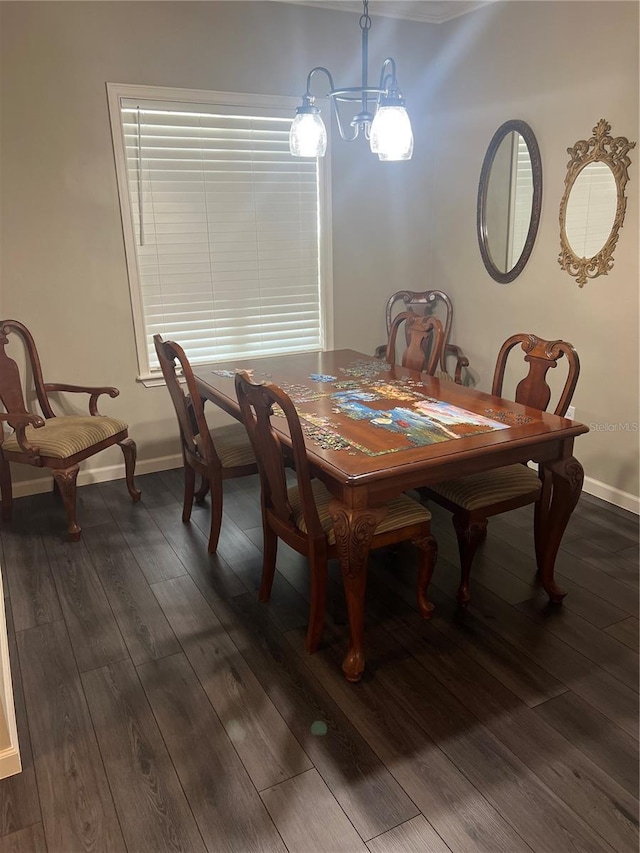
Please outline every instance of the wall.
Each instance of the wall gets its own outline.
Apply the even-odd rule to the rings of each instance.
[[[1,80],[3,185],[1,199],[3,315],[19,318],[29,326],[38,342],[46,380],[117,386],[121,393],[115,401],[105,400],[102,412],[125,418],[138,445],[139,470],[156,466],[179,450],[173,412],[165,388],[146,389],[135,381],[137,368],[105,86],[108,81],[302,97],[309,67],[327,64],[341,85],[356,84],[360,72],[358,15],[270,2],[1,3]],[[371,352],[384,338],[383,307],[389,292],[406,280],[418,280],[427,258],[421,211],[427,160],[424,148],[421,160],[387,167],[366,151],[365,141],[349,144],[336,140],[333,162],[335,344]],[[401,55],[405,44],[414,64],[399,68],[407,79],[417,79],[426,38],[410,22],[375,21],[370,37],[371,68],[379,68],[387,54]],[[83,473],[122,462],[116,447],[83,464]],[[13,481],[30,480],[39,473],[18,465]],[[386,242],[392,251],[379,253]]]
[[[611,274],[580,289],[558,266],[558,212],[569,145],[588,134],[597,119],[607,117],[616,132],[638,140],[637,4],[609,2],[498,3],[441,26],[374,18],[370,39],[370,65],[374,76],[384,56],[394,55],[414,124],[416,153],[410,163],[381,164],[361,144],[334,140],[332,163],[335,344],[370,352],[384,339],[383,307],[388,294],[399,288],[437,286],[450,291],[457,307],[454,338],[470,355],[477,384],[488,388],[497,347],[511,332],[522,329],[571,340],[581,353],[583,370],[575,402],[580,420],[637,421],[638,307],[638,153],[632,152],[629,210]],[[359,16],[344,12],[271,2],[53,2],[1,3],[0,81],[2,184],[0,217],[2,314],[24,320],[37,338],[48,381],[117,385],[122,394],[102,407],[105,413],[126,418],[139,445],[139,469],[153,469],[178,451],[173,413],[164,388],[145,389],[135,381],[137,369],[105,90],[106,81],[300,96],[310,66],[328,65],[341,85],[355,84],[359,76]],[[512,285],[496,285],[485,272],[475,239],[475,200],[481,163],[492,133],[506,118],[527,120],[539,138],[544,170],[543,212],[539,236],[526,272]],[[638,493],[635,435],[594,433],[580,439],[579,453],[589,476],[625,492]],[[120,465],[120,452],[113,448],[84,466],[85,475],[106,476],[97,466]],[[20,467],[15,478],[32,481],[34,472]]]
[[[576,454],[585,466],[587,490],[637,509],[638,481],[638,432],[609,428],[619,424],[638,425],[638,407],[638,283],[638,192],[640,185],[640,145],[632,150],[627,212],[610,273],[580,287],[559,265],[559,206],[564,190],[568,146],[588,137],[599,118],[608,119],[614,134],[640,141],[638,122],[638,2],[521,2],[494,4],[442,26],[442,44],[433,69],[441,81],[432,105],[438,128],[432,191],[438,205],[433,221],[429,279],[451,294],[457,310],[452,339],[462,345],[471,362],[478,387],[488,391],[499,344],[516,331],[533,332],[547,339],[563,338],[572,342],[581,357],[581,375],[574,399],[577,419],[595,427],[576,442]],[[485,272],[475,239],[478,177],[486,149],[496,128],[511,118],[525,120],[534,131],[540,148],[543,168],[543,200],[540,227],[532,255],[523,273],[512,284],[499,285]]]

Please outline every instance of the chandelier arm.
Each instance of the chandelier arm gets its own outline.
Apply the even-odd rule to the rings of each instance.
[[[341,118],[336,98],[332,97],[330,93],[330,98],[332,109],[336,122],[340,136],[345,141],[352,141],[357,138],[359,131],[359,125],[352,123],[354,130],[353,135],[347,135],[343,124]]]
[[[320,66],[316,66],[309,71],[307,79],[305,98],[312,97],[311,92],[311,83],[313,75],[317,72],[323,72],[329,80],[330,90],[327,96],[331,96],[335,88],[334,82],[331,73],[326,67]]]
[[[381,70],[379,89],[381,94],[385,92],[390,88],[393,89],[397,89],[396,68],[395,60],[391,57],[389,57],[384,60]],[[391,69],[391,74],[387,73],[387,69],[390,65]]]

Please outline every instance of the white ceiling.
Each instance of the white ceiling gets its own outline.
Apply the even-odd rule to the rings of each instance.
[[[369,14],[373,17],[377,16],[401,18],[420,22],[439,23],[450,20],[487,4],[493,0],[369,0]],[[363,4],[357,0],[280,0],[280,2],[292,2],[297,4],[337,9],[362,14]]]

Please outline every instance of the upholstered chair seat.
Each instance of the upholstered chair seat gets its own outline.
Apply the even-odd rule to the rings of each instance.
[[[127,422],[104,416],[58,416],[45,421],[43,427],[37,428],[26,426],[25,437],[28,444],[38,449],[38,456],[59,459],[70,458],[105,440],[109,439],[127,429]],[[5,452],[22,453],[15,432],[5,439],[3,446]]]
[[[533,501],[541,490],[541,483],[537,471],[521,464],[515,464],[490,471],[470,475],[452,480],[442,481],[430,487],[430,491],[466,510],[474,510],[511,500],[520,496],[533,495]]]
[[[255,466],[255,456],[244,425],[239,422],[216,428],[213,432],[216,450],[223,468],[232,468],[246,466]]]
[[[414,524],[427,523],[431,520],[431,514],[429,510],[415,500],[407,496],[402,495],[389,501],[386,505],[388,511],[386,516],[380,523],[376,529],[377,534],[399,530]],[[329,504],[333,496],[322,482],[313,479],[311,486],[321,526],[327,537],[328,543],[335,546],[335,536],[333,526],[333,520],[329,512]],[[297,485],[288,489],[289,502],[293,511],[293,521],[302,533],[308,533],[303,513],[302,503]]]

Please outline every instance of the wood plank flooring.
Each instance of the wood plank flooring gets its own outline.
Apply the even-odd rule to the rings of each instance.
[[[429,624],[422,621],[415,605],[415,553],[409,545],[375,553],[370,564],[366,618],[367,670],[360,685],[347,684],[339,670],[348,635],[339,566],[331,563],[326,626],[321,651],[310,657],[303,652],[309,593],[306,561],[281,544],[272,601],[258,604],[262,541],[257,477],[225,483],[225,513],[217,556],[206,554],[210,507],[194,507],[192,523],[181,524],[182,471],[176,470],[138,477],[143,501],[132,505],[122,481],[84,487],[78,492],[82,542],[65,542],[65,513],[53,493],[16,500],[13,523],[0,528],[12,671],[24,772],[0,782],[0,853],[158,853],[531,853],[636,853],[638,844],[638,519],[585,494],[572,517],[557,562],[557,580],[570,592],[562,606],[550,606],[535,577],[531,507],[492,519],[474,570],[471,606],[461,613],[455,605],[457,551],[449,514],[432,506],[439,556],[431,590],[437,610]]]

